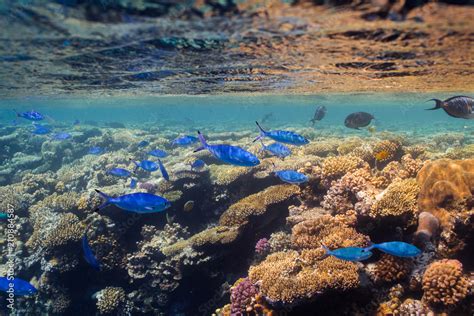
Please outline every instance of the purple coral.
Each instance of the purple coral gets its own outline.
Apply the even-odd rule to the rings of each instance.
[[[155,184],[148,182],[143,182],[139,183],[139,189],[144,189],[149,193],[155,193],[157,189],[157,186]]]
[[[268,253],[270,250],[270,244],[267,238],[263,238],[259,240],[258,240],[255,246],[255,252],[260,255],[262,255]]]
[[[231,315],[241,315],[246,312],[247,307],[252,303],[252,300],[258,293],[257,287],[247,278],[245,278],[236,285],[231,288]]]

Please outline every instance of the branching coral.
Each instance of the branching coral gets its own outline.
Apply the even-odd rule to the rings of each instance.
[[[122,308],[126,301],[126,297],[125,292],[122,288],[118,287],[107,287],[100,291],[97,295],[97,308],[100,314],[111,314],[118,315],[120,309]]]
[[[407,277],[409,274],[413,265],[410,259],[400,258],[392,256],[387,254],[383,254],[379,260],[370,267],[368,268],[371,276],[375,282],[390,282],[399,281]]]
[[[292,185],[277,185],[268,188],[258,193],[246,197],[229,207],[221,216],[219,221],[221,225],[228,226],[243,225],[248,222],[249,218],[252,216],[258,216],[264,214],[267,210],[269,206],[281,203],[286,201],[298,194],[300,192],[299,187]]]
[[[257,295],[258,291],[257,287],[247,278],[243,279],[239,279],[234,285],[231,289],[231,314],[237,314],[241,313],[250,312],[251,304],[253,298]]]
[[[435,261],[428,267],[423,276],[423,300],[434,305],[440,304],[446,306],[452,306],[457,304],[467,296],[470,288],[470,283],[467,277],[463,275],[462,264],[456,260],[442,259],[444,260]]]
[[[50,233],[42,239],[42,245],[46,248],[51,250],[60,247],[68,245],[68,244],[78,242],[81,238],[83,234],[84,230],[84,226],[80,222],[77,216],[71,213],[67,213],[60,217],[60,218],[55,229],[50,231]]]
[[[288,252],[278,252],[270,255],[262,262],[259,265],[251,267],[249,271],[249,279],[254,283],[259,282],[259,290],[268,300],[281,302],[288,304],[294,303],[300,300],[308,299],[318,294],[330,289],[343,291],[349,289],[354,288],[359,286],[359,278],[357,265],[353,263],[337,259],[333,257],[328,257],[320,261],[315,266],[307,266],[295,250]]]
[[[337,179],[341,177],[350,171],[353,171],[364,164],[363,160],[357,157],[353,156],[338,156],[336,157],[329,157],[325,159],[322,165],[321,174],[322,183],[327,187],[329,187],[332,181]]]
[[[416,199],[419,191],[418,185],[415,179],[410,178],[392,183],[387,188],[381,195],[373,205],[369,213],[370,216],[378,218],[407,216],[407,220],[413,220],[416,213],[418,211]]]

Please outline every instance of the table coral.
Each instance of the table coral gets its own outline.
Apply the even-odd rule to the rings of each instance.
[[[302,300],[308,299],[327,290],[344,290],[359,287],[359,278],[357,265],[351,262],[343,261],[333,257],[328,257],[320,261],[315,266],[306,266],[295,250],[289,252],[278,252],[270,255],[262,262],[256,266],[252,266],[249,271],[249,279],[253,282],[258,282],[260,293],[271,301],[289,304]]]
[[[423,276],[423,301],[434,305],[453,306],[457,304],[465,298],[469,292],[470,286],[469,280],[463,273],[462,264],[457,260],[442,259],[444,260],[435,261],[428,267]]]
[[[381,195],[373,205],[369,213],[371,217],[379,218],[407,216],[407,220],[413,220],[414,217],[418,210],[416,199],[419,191],[418,185],[415,179],[410,178],[392,183],[383,191]]]
[[[221,216],[219,221],[221,225],[228,226],[243,225],[248,222],[250,216],[259,216],[265,213],[269,206],[284,202],[297,195],[300,191],[299,187],[294,185],[274,185],[262,191],[244,198],[229,207]]]

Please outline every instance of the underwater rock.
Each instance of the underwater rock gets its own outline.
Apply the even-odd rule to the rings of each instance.
[[[424,243],[428,241],[432,238],[436,236],[439,228],[439,220],[432,214],[428,212],[421,212],[418,216],[418,227],[415,233],[415,240],[420,243]]]
[[[457,260],[451,260],[445,259],[443,260],[435,261],[428,267],[423,276],[423,301],[424,301],[434,306],[441,305],[445,307],[451,307],[456,305],[466,297],[469,292],[470,284],[469,280],[463,273],[462,263]]]

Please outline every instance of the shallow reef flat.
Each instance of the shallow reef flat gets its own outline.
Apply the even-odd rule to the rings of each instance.
[[[46,95],[120,96],[133,95],[235,93],[303,93],[373,91],[385,92],[396,91],[472,91],[474,87],[472,80],[473,71],[474,39],[473,7],[434,2],[418,3],[399,1],[330,1],[325,7],[309,1],[198,1],[194,8],[185,3],[154,5],[148,2],[120,1],[86,2],[64,5],[54,2],[32,1],[26,5],[21,2],[0,8],[0,62],[1,96]]]
[[[196,146],[178,147],[170,144],[179,134],[176,127],[109,126],[82,123],[70,128],[71,139],[54,140],[46,136],[31,136],[31,126],[0,127],[0,210],[13,209],[18,233],[15,248],[15,273],[38,288],[38,295],[16,298],[18,315],[357,315],[428,315],[434,313],[468,315],[472,313],[473,295],[473,247],[474,135],[468,128],[463,132],[443,128],[447,125],[422,125],[423,132],[399,131],[366,131],[348,136],[346,130],[301,127],[293,129],[311,141],[305,146],[289,146],[293,153],[283,160],[267,155],[254,140],[256,129],[225,132],[218,130],[204,132],[210,143],[232,142],[259,156],[260,165],[250,168],[225,165],[205,151],[193,152]],[[417,245],[423,252],[415,258],[402,258],[376,252],[368,261],[351,262],[325,256],[322,244],[331,249],[356,246],[361,247],[392,240],[402,240]],[[113,196],[136,192],[150,192],[167,198],[173,206],[164,212],[152,214],[129,213],[112,206],[93,212],[102,201],[95,188]],[[168,182],[156,171],[136,170],[137,186],[130,189],[130,179],[110,175],[107,171],[116,167],[132,170],[135,165],[129,160],[156,159],[146,154],[155,147],[166,151],[168,156],[161,158],[170,176]],[[277,178],[273,172],[284,169],[296,170],[310,177],[303,185],[286,184]],[[82,257],[81,240],[86,229],[90,247],[101,265],[101,271],[95,271]],[[7,240],[0,238],[0,274],[4,275],[7,268]],[[197,159],[204,160],[205,167],[192,171],[190,164]],[[102,147],[102,153],[88,154],[91,147]],[[7,226],[0,222],[0,237],[6,235]],[[147,139],[148,145],[138,144]]]

